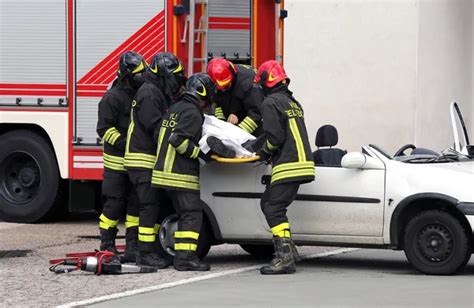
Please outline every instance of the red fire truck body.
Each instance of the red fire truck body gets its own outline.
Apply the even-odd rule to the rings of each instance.
[[[155,53],[165,51],[175,53],[185,65],[188,74],[203,70],[211,57],[220,57],[256,67],[267,59],[282,59],[283,43],[283,2],[267,0],[138,0],[134,1],[116,0],[40,0],[36,1],[12,0],[0,0],[0,219],[21,222],[32,222],[65,210],[86,210],[94,208],[100,201],[100,182],[103,170],[102,157],[102,143],[96,133],[98,103],[116,74],[118,58],[124,51],[133,50],[141,54],[149,61]]]

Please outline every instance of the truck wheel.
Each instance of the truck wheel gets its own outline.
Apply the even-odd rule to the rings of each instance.
[[[160,228],[157,236],[159,241],[158,249],[160,254],[169,260],[173,261],[175,253],[174,248],[174,233],[177,229],[178,215],[172,214],[164,218],[160,224]],[[208,253],[210,249],[211,245],[211,235],[209,225],[204,217],[201,229],[198,242],[198,247],[196,253],[199,258],[204,258]]]
[[[59,172],[54,152],[44,138],[37,134],[27,130],[19,130],[6,133],[0,136],[0,219],[11,222],[31,223],[54,215],[55,207],[61,203],[60,192],[61,187]]]
[[[241,248],[250,254],[258,259],[269,259],[273,256],[274,252],[274,247],[270,244],[267,245],[263,244],[258,245],[248,244],[240,244]]]
[[[404,244],[404,248],[406,256],[410,263],[419,271],[426,274],[435,275],[449,275],[458,271],[465,266],[471,255],[471,243],[468,232],[463,226],[460,221],[448,213],[440,210],[431,210],[422,212],[409,221],[405,229]]]

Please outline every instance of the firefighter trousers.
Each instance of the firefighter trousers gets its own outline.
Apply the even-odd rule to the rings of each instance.
[[[155,242],[159,227],[158,221],[160,196],[163,192],[162,190],[151,187],[151,180],[152,170],[145,170],[147,169],[140,170],[130,169],[128,172],[129,177],[134,186],[138,196],[139,202],[139,242],[150,243]]]
[[[131,182],[128,177],[127,173],[112,171],[105,169],[103,175],[102,190],[102,194],[105,200],[102,213],[100,219],[99,225],[101,229],[108,229],[116,227],[121,217],[126,213],[126,219],[125,224],[127,228],[138,226],[139,204],[138,197]]]
[[[181,250],[196,251],[198,243],[199,235],[202,226],[203,214],[203,207],[200,198],[199,192],[169,190],[168,193],[179,216],[178,224],[178,228],[174,235],[175,241],[174,250]]]
[[[291,182],[287,183],[283,183],[275,185],[268,185],[262,196],[261,203],[261,208],[270,227],[274,236],[286,237],[290,237],[290,227],[287,215],[286,215],[288,206],[295,200],[300,184],[297,182]]]

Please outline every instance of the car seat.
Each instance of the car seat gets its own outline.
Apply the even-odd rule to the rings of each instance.
[[[330,125],[324,125],[318,129],[316,136],[315,143],[318,149],[313,152],[313,158],[316,165],[320,165],[336,167],[340,167],[342,158],[347,152],[338,148],[333,148],[338,142],[338,134],[337,130],[334,126]],[[328,148],[321,149],[321,147],[330,147]]]

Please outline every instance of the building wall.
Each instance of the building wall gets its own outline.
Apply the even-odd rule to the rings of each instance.
[[[408,0],[388,1],[336,0],[288,0],[284,2],[289,12],[285,25],[285,67],[292,80],[290,87],[305,109],[307,125],[312,144],[317,128],[325,124],[334,124],[339,130],[339,147],[357,151],[362,144],[375,143],[392,153],[402,145],[409,143],[440,150],[452,144],[448,105],[452,99],[458,99],[469,126],[473,120],[472,76],[472,0]]]
[[[469,129],[472,133],[472,115],[473,110],[472,97],[472,0],[432,0],[419,2],[419,44],[418,51],[417,100],[415,118],[415,144],[426,147],[438,149],[446,148],[452,145],[453,139],[448,104],[453,100],[458,102]],[[474,138],[473,133],[470,139]]]

